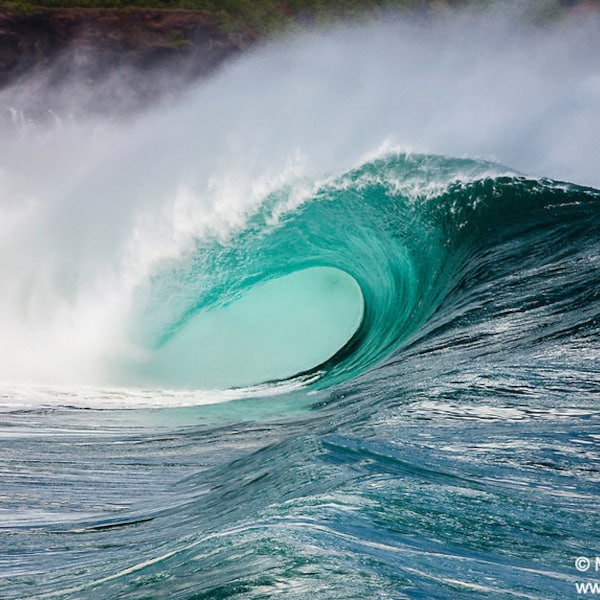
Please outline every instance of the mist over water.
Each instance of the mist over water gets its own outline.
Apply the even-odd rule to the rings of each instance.
[[[599,186],[600,126],[600,54],[594,50],[600,29],[598,18],[588,16],[541,26],[522,25],[516,18],[466,13],[456,18],[409,22],[395,19],[313,33],[272,42],[221,68],[212,77],[191,86],[185,93],[129,114],[98,112],[88,88],[73,83],[66,89],[48,91],[47,106],[34,79],[1,92],[0,107],[10,118],[0,141],[0,267],[3,283],[0,324],[5,342],[0,350],[0,379],[10,381],[109,385],[123,383],[118,363],[144,361],[148,351],[137,328],[140,292],[164,265],[188,260],[201,244],[229,244],[262,209],[265,228],[276,227],[283,216],[312,198],[321,186],[371,159],[399,152],[475,158],[498,163],[521,173]],[[449,182],[440,176],[440,181],[414,181],[415,194],[434,193]],[[116,73],[104,85],[127,88],[128,80]],[[286,188],[285,197],[264,208],[266,199]],[[201,270],[193,275],[198,283],[214,275]],[[174,297],[167,300],[185,311],[185,301]],[[172,319],[154,312],[155,322]]]

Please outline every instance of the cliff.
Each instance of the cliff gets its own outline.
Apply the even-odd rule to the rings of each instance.
[[[168,10],[136,8],[118,9],[41,9],[29,12],[12,7],[0,7],[0,86],[6,85],[24,75],[43,71],[51,65],[55,67],[55,77],[59,78],[77,75],[85,79],[101,79],[107,70],[122,67],[134,67],[144,70],[168,67],[172,69],[185,68],[187,77],[196,77],[208,71],[229,56],[246,48],[255,42],[258,36],[250,30],[225,31],[219,13],[194,10]],[[195,60],[185,60],[192,56]]]

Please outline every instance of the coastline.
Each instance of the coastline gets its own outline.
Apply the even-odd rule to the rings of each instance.
[[[122,68],[133,68],[143,73],[164,70],[178,72],[181,82],[194,80],[207,74],[231,57],[286,30],[299,31],[322,25],[343,21],[352,22],[391,10],[397,10],[422,17],[452,13],[473,3],[466,0],[437,0],[376,3],[358,0],[342,6],[331,1],[316,3],[302,1],[258,4],[256,14],[211,9],[165,8],[166,2],[138,1],[139,6],[107,7],[110,3],[105,0],[85,3],[69,1],[50,0],[34,3],[0,2],[0,89],[9,86],[23,78],[53,69],[52,79],[57,83],[72,78],[91,83],[102,80],[107,73]],[[536,8],[542,19],[551,19],[573,11],[592,12],[600,9],[600,0],[563,0],[549,3],[543,10]],[[178,5],[202,5],[192,0],[191,4],[182,2]]]

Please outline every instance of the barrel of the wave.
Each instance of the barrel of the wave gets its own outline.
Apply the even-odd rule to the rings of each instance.
[[[128,376],[147,384],[172,387],[237,387],[298,378],[315,386],[326,387],[353,377],[378,362],[409,339],[434,310],[450,281],[445,271],[448,255],[441,229],[426,206],[403,182],[414,179],[415,163],[402,155],[374,161],[323,184],[314,196],[291,210],[283,210],[294,191],[293,186],[270,196],[243,229],[225,241],[198,240],[191,254],[161,266],[138,292],[134,336],[144,348],[145,359],[129,368]],[[277,208],[282,215],[274,222],[272,215]]]
[[[339,269],[325,266],[314,266],[297,270],[291,273],[249,285],[240,296],[227,303],[199,309],[178,327],[165,343],[155,349],[150,360],[144,366],[143,373],[147,381],[174,387],[217,388],[247,387],[268,382],[283,381],[313,370],[347,344],[361,323],[363,315],[363,300],[361,290],[354,279]]]

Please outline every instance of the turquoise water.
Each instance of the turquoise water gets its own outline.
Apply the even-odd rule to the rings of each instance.
[[[422,24],[337,31],[265,49],[228,67],[175,102],[144,112],[131,123],[68,105],[58,125],[22,127],[0,139],[0,332],[0,598],[81,599],[321,598],[342,599],[578,598],[577,584],[600,582],[594,561],[599,552],[600,476],[600,217],[597,53],[588,52],[590,21],[526,33],[467,22],[437,24],[422,42]],[[3,103],[29,97],[25,87],[0,94]],[[580,556],[591,559],[590,569],[578,570]]]
[[[171,316],[173,321],[149,350],[150,357],[134,369],[142,381],[181,387],[227,388],[256,385],[269,381],[289,379],[324,362],[347,344],[363,319],[364,303],[360,287],[347,273],[329,266],[312,266],[295,270],[292,266],[287,273],[271,279],[265,272],[262,282],[249,284],[247,291],[240,283],[247,274],[235,268],[227,272],[232,279],[227,287],[227,296],[233,300],[197,304],[197,297],[190,298],[193,306],[182,318],[177,314]],[[145,330],[148,320],[153,321],[153,312],[145,307],[141,327]],[[171,285],[179,286],[176,278]]]

